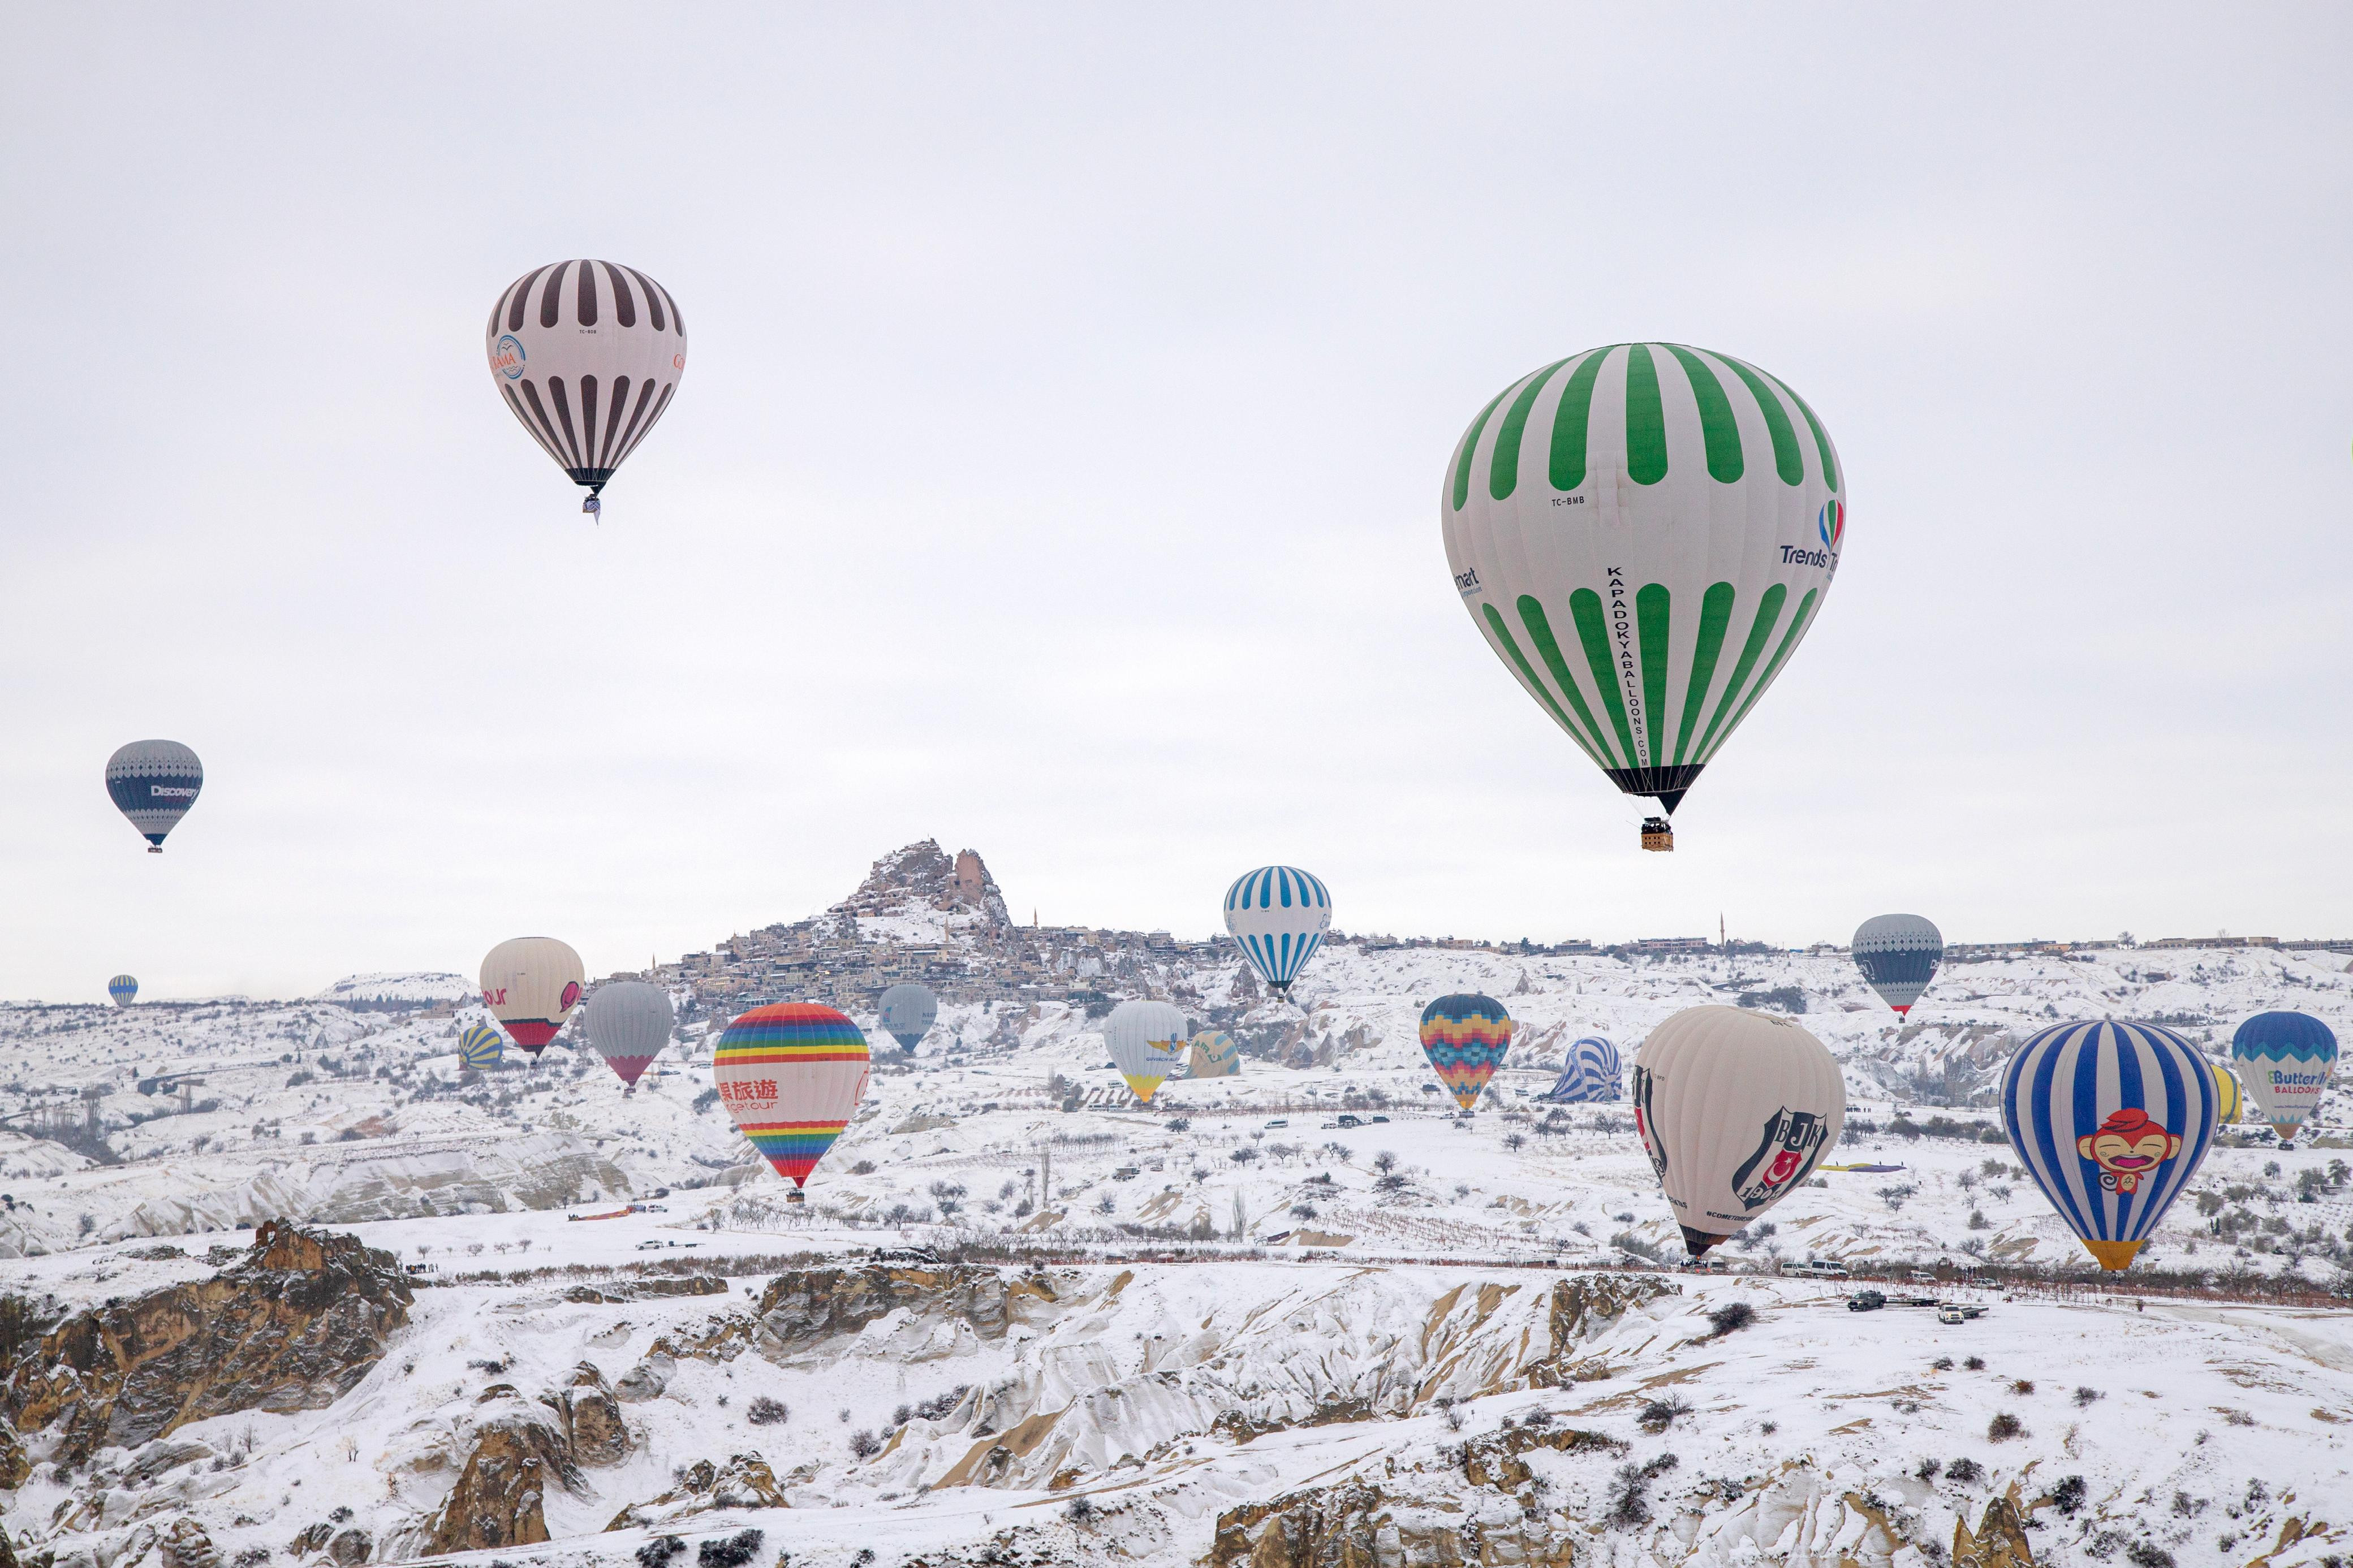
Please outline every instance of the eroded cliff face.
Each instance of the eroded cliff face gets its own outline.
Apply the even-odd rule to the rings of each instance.
[[[326,1406],[357,1384],[382,1358],[389,1337],[406,1322],[413,1299],[407,1280],[391,1254],[366,1247],[353,1237],[272,1221],[263,1224],[245,1258],[211,1278],[78,1313],[50,1331],[0,1386],[0,1412],[38,1457],[78,1465],[106,1446],[135,1448],[194,1420],[245,1410],[278,1412]]]

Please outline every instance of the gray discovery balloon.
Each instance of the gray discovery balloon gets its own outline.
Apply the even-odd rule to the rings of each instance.
[[[113,803],[149,842],[150,853],[161,853],[164,838],[195,802],[204,783],[202,765],[194,751],[185,745],[166,739],[132,742],[115,751],[105,768],[105,783]]]
[[[938,1010],[937,997],[926,986],[904,982],[887,988],[880,998],[879,1006],[881,1024],[905,1051],[912,1053],[935,1022]]]
[[[1944,946],[1938,928],[1922,916],[1898,913],[1875,916],[1864,921],[1855,931],[1851,950],[1856,964],[1874,991],[1900,1016],[1905,1015],[1929,984],[1942,958]]]
[[[632,1087],[670,1039],[675,1015],[669,996],[664,989],[643,982],[623,981],[598,986],[591,994],[585,1009],[585,1021],[590,1044],[626,1084]]]

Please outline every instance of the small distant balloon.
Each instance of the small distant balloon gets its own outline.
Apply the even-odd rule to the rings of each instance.
[[[165,837],[195,803],[204,784],[203,767],[195,752],[184,744],[167,740],[147,740],[130,742],[112,752],[105,770],[105,784],[115,805],[148,841],[150,853],[161,853]]]
[[[1228,1031],[1210,1029],[1193,1035],[1189,1047],[1187,1079],[1195,1079],[1238,1076],[1240,1070],[1238,1043]]]
[[[121,973],[111,978],[107,985],[108,993],[114,1005],[120,1007],[126,1007],[132,1005],[135,999],[139,987],[137,980],[130,974]]]
[[[487,1070],[497,1066],[502,1058],[503,1037],[498,1031],[486,1026],[477,1024],[466,1028],[460,1038],[460,1057],[464,1068],[474,1070]]]
[[[1104,1022],[1103,1030],[1114,1065],[1137,1100],[1147,1104],[1183,1058],[1190,1027],[1183,1012],[1168,1003],[1134,998],[1118,1005]]]
[[[877,1004],[881,1025],[905,1052],[912,1054],[937,1020],[938,1000],[930,989],[919,984],[900,983],[884,989]]]
[[[527,936],[501,942],[484,957],[480,974],[481,1001],[521,1049],[534,1058],[554,1038],[579,1001],[585,986],[585,970],[577,952],[558,939]]]
[[[675,1015],[666,989],[638,981],[621,981],[600,985],[590,996],[583,1016],[590,1045],[627,1087],[632,1088],[670,1039]]]
[[[2249,1017],[2234,1032],[2231,1057],[2259,1117],[2272,1127],[2284,1146],[2291,1142],[2318,1103],[2327,1087],[2338,1049],[2333,1032],[2318,1019],[2295,1011],[2270,1011]]]
[[[1423,1009],[1419,1037],[1434,1073],[1462,1110],[1471,1111],[1508,1051],[1514,1026],[1506,1009],[1493,998],[1479,994],[1456,994],[1440,997]]]
[[[1284,997],[1330,926],[1333,910],[1328,891],[1320,879],[1296,868],[1271,865],[1245,874],[1230,887],[1223,906],[1227,929],[1241,947],[1250,964],[1270,987]]]
[[[1571,1044],[1563,1069],[1552,1090],[1543,1098],[1556,1104],[1609,1103],[1624,1099],[1620,1055],[1611,1041],[1598,1035],[1580,1037]]]
[[[1854,962],[1874,991],[1898,1016],[1905,1016],[1929,984],[1941,961],[1944,946],[1938,928],[1923,917],[1908,914],[1883,914],[1866,920],[1855,932],[1850,947]]]

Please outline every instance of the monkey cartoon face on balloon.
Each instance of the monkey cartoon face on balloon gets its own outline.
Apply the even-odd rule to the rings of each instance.
[[[2094,1133],[2077,1139],[2078,1154],[2100,1166],[2102,1187],[2128,1194],[2137,1191],[2141,1180],[2179,1152],[2183,1141],[2137,1109],[2127,1107],[2112,1113]]]

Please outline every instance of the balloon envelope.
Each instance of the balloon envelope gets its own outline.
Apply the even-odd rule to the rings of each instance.
[[[2217,1091],[2209,1065],[2180,1035],[2152,1024],[2106,1022],[2059,1024],[2032,1036],[2005,1069],[2000,1096],[2006,1131],[2023,1165],[2060,1215],[2105,1270],[2125,1269],[2206,1156],[2217,1127]]]
[[[501,942],[485,956],[480,976],[482,1002],[521,1048],[534,1058],[562,1028],[585,988],[585,971],[577,953],[559,939],[527,936]]]
[[[1670,813],[1777,677],[1819,613],[1839,564],[1846,517],[1844,477],[1830,439],[1810,409],[1785,384],[1732,356],[1662,342],[1596,348],[1541,368],[1500,392],[1470,425],[1444,474],[1440,507],[1446,552],[1457,591],[1481,634],[1525,690],[1623,793],[1655,796]]]
[[[460,1056],[464,1068],[475,1070],[486,1070],[498,1065],[502,1057],[503,1037],[495,1029],[478,1024],[466,1028],[460,1039]]]
[[[1922,916],[1905,914],[1883,914],[1866,920],[1854,933],[1851,949],[1855,963],[1871,986],[1899,1016],[1905,1015],[1931,982],[1944,952],[1939,929]]]
[[[1183,1058],[1189,1027],[1184,1013],[1168,1003],[1137,999],[1119,1003],[1105,1021],[1104,1033],[1114,1065],[1138,1100],[1147,1103]]]
[[[866,1091],[871,1070],[869,1048],[862,1034],[848,1016],[829,1007],[808,1004],[787,1004],[756,1007],[734,1019],[714,1047],[714,1086],[737,1127],[780,1174],[801,1185],[846,1126]]]
[[[1318,879],[1295,868],[1271,865],[1245,874],[1230,887],[1223,906],[1227,929],[1240,945],[1249,963],[1267,984],[1284,995],[1331,924],[1332,907],[1327,889]]]
[[[195,804],[204,783],[202,765],[195,753],[183,743],[166,740],[147,740],[130,742],[112,752],[105,770],[106,787],[115,805],[148,841],[152,850],[159,852],[167,835]]]
[[[2316,1106],[2328,1083],[2337,1052],[2337,1039],[2326,1025],[2310,1016],[2292,1011],[2271,1011],[2248,1017],[2234,1033],[2231,1057],[2259,1118],[2270,1124],[2283,1143],[2290,1142]]]
[[[590,1044],[627,1086],[632,1087],[670,1039],[675,1014],[665,989],[644,982],[622,981],[601,985],[589,996],[585,1012],[585,1023]]]
[[[1238,1076],[1240,1070],[1238,1043],[1229,1032],[1211,1029],[1194,1035],[1190,1043],[1187,1077],[1191,1079]]]
[[[2244,1112],[2245,1103],[2240,1081],[2230,1066],[2210,1060],[2208,1066],[2216,1085],[2218,1114],[2218,1125],[2228,1126],[2240,1121]]]
[[[662,416],[682,374],[688,342],[675,304],[663,288],[636,269],[602,261],[573,259],[536,268],[509,287],[495,304],[484,340],[494,383],[516,418],[575,482],[596,493]]]
[[[1543,1098],[1554,1103],[1567,1104],[1614,1102],[1623,1098],[1622,1073],[1620,1053],[1611,1042],[1603,1037],[1583,1037],[1573,1042],[1556,1086]]]
[[[138,983],[134,977],[126,973],[113,975],[107,984],[108,994],[118,1007],[129,1006],[135,999],[138,989]]]
[[[935,994],[924,985],[903,982],[888,987],[878,1001],[881,1026],[905,1051],[912,1053],[934,1024],[939,1007]]]
[[[1804,1181],[1841,1136],[1847,1099],[1837,1062],[1817,1038],[1794,1022],[1745,1009],[1715,1005],[1685,1008],[1651,1031],[1638,1052],[1631,1082],[1637,1128],[1694,1258],[1744,1227]]]
[[[1420,1016],[1419,1038],[1428,1059],[1443,1086],[1463,1110],[1470,1111],[1508,1052],[1514,1024],[1504,1005],[1492,997],[1478,994],[1455,994],[1440,997],[1427,1005]]]

